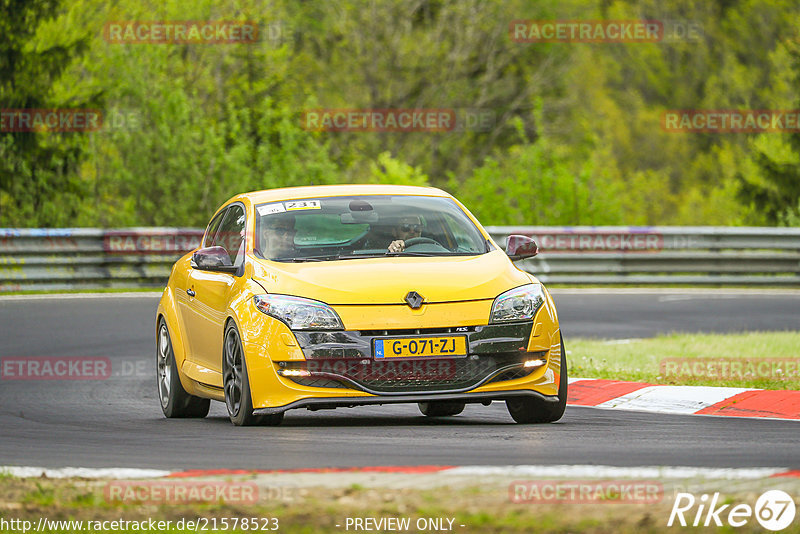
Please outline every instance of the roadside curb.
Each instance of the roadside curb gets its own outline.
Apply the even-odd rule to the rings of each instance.
[[[146,479],[236,479],[240,477],[250,478],[256,476],[283,480],[293,483],[304,482],[312,485],[323,482],[336,486],[350,483],[353,476],[362,481],[387,481],[393,478],[397,481],[408,482],[414,488],[423,479],[435,485],[446,481],[441,477],[470,480],[483,480],[487,477],[532,477],[544,479],[576,478],[599,479],[619,479],[640,478],[681,480],[694,479],[740,481],[774,479],[800,479],[800,470],[786,467],[752,467],[718,468],[682,466],[639,466],[627,467],[600,465],[469,465],[460,466],[434,465],[422,466],[409,465],[405,466],[382,466],[301,468],[295,469],[212,469],[164,470],[129,468],[83,468],[69,467],[57,468],[10,466],[0,466],[0,473],[20,478],[141,480]]]
[[[601,408],[676,414],[728,416],[793,420],[800,420],[800,391],[786,390],[765,390],[729,387],[695,386],[674,386],[600,379],[572,378],[569,383],[568,405],[597,407]]]

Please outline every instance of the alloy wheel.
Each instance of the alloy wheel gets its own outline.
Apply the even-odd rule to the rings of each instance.
[[[236,416],[241,408],[242,394],[242,360],[241,345],[236,329],[230,328],[226,334],[224,351],[225,353],[225,366],[224,379],[225,401],[227,406],[228,412],[231,416]]]
[[[159,396],[162,407],[166,407],[169,402],[170,386],[172,377],[171,354],[171,346],[167,329],[165,324],[162,324],[159,329],[157,369]]]

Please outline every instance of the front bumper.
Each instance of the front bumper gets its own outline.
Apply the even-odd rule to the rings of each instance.
[[[266,343],[244,342],[253,407],[261,413],[274,413],[301,407],[316,408],[440,400],[459,400],[467,402],[498,400],[517,395],[534,395],[557,401],[560,370],[560,334],[556,318],[542,309],[534,321],[502,325],[460,326],[433,329],[355,330],[332,332],[292,332],[278,321],[274,321],[272,331],[265,337]],[[463,335],[467,337],[468,357],[387,361],[392,366],[380,368],[372,354],[374,339],[408,335],[425,337]],[[288,369],[303,369],[311,372],[308,376],[281,376],[280,372]],[[543,365],[525,369],[524,361],[543,359]],[[438,372],[426,377],[427,365],[434,367]],[[285,345],[288,338],[295,346]]]
[[[296,337],[305,357],[303,362],[279,361],[277,372],[302,386],[358,390],[369,394],[389,396],[422,393],[428,394],[465,392],[489,382],[524,378],[545,364],[546,351],[529,353],[527,349],[533,326],[532,321],[512,324],[436,329],[346,331],[333,333],[315,332],[295,332]],[[416,336],[462,336],[466,338],[467,355],[462,357],[431,357],[408,359],[376,359],[373,355],[373,343],[379,339],[413,338]]]
[[[283,412],[290,409],[299,408],[307,408],[311,410],[374,405],[439,401],[457,401],[475,403],[487,402],[494,400],[504,400],[511,397],[534,397],[555,403],[559,401],[558,396],[547,396],[537,391],[523,390],[510,390],[508,391],[472,392],[466,395],[462,394],[417,394],[390,396],[309,398],[300,399],[285,406],[270,408],[262,408],[254,410],[254,415],[269,415]]]

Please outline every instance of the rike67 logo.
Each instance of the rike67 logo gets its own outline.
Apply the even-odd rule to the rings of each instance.
[[[690,493],[677,493],[675,500],[667,525],[668,527],[674,524],[682,526],[714,526],[721,527],[726,524],[733,527],[740,527],[746,525],[754,518],[764,529],[772,531],[780,531],[792,524],[796,513],[796,506],[791,496],[782,490],[771,490],[762,494],[756,501],[754,507],[744,503],[734,505],[720,503],[720,493],[714,493],[709,500],[709,495],[704,494],[698,499]]]

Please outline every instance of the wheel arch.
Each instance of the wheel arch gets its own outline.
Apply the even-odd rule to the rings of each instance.
[[[194,382],[182,373],[182,365],[186,359],[186,351],[183,333],[181,329],[173,294],[168,286],[164,292],[157,308],[155,324],[156,348],[156,352],[158,349],[159,323],[163,319],[166,325],[175,359],[176,369],[178,375],[181,383],[185,390],[194,394],[195,392]]]

